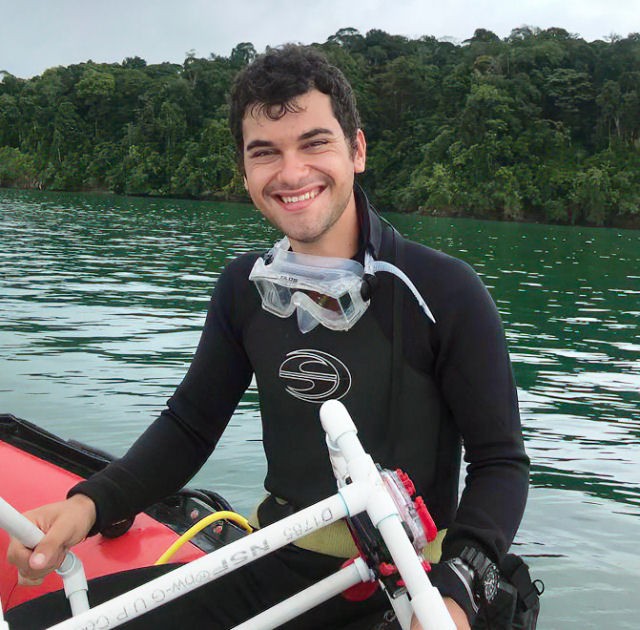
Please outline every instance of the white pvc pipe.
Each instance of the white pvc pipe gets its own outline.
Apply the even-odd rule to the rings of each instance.
[[[406,592],[395,597],[387,596],[396,616],[396,618],[403,630],[410,630],[413,613],[413,608]]]
[[[337,494],[328,498],[229,544],[220,549],[180,567],[132,590],[95,607],[71,619],[52,626],[50,630],[74,630],[78,628],[111,628],[122,624],[195,589],[290,543],[299,538],[345,517],[347,512],[344,500]]]
[[[320,411],[321,421],[331,443],[339,448],[344,457],[353,485],[370,484],[371,491],[367,497],[366,510],[372,522],[378,529],[387,546],[411,597],[411,604],[423,630],[455,630],[455,625],[448,612],[439,591],[432,586],[424,568],[405,532],[395,504],[386,489],[379,472],[370,456],[365,451],[357,436],[357,430],[345,407],[339,401],[333,400],[323,404]],[[339,490],[352,514],[348,493],[351,484]]]
[[[72,615],[76,615],[89,610],[87,595],[88,586],[82,562],[71,552],[67,552],[63,561],[57,572],[63,580],[65,592],[70,604]],[[33,523],[2,498],[0,496],[0,527],[22,543],[26,547],[30,549],[35,548],[44,536],[43,532]]]
[[[87,596],[88,586],[83,566],[81,561],[73,552],[67,552],[60,568],[56,571],[62,579],[66,596],[70,605],[72,616],[76,616],[90,609]]]
[[[33,523],[19,512],[0,496],[0,526],[12,536],[18,540],[26,547],[32,549],[37,546],[44,535],[42,531]]]
[[[353,563],[293,596],[258,615],[237,626],[232,630],[272,630],[280,626],[332,597],[340,594],[349,588],[364,581],[370,581],[375,579],[366,564],[361,558],[357,558]]]
[[[455,630],[456,627],[447,610],[441,595],[437,589],[432,586],[419,558],[407,536],[400,519],[393,515],[378,524],[379,530],[388,548],[410,596],[415,615],[422,626],[422,630]]]

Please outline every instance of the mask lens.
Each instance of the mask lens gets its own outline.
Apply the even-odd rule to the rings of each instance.
[[[282,316],[287,316],[292,313],[294,307],[291,300],[291,291],[288,287],[276,284],[268,281],[256,280],[255,284],[261,296],[263,303],[263,307],[275,314]]]
[[[308,290],[301,290],[301,292],[308,296],[313,302],[323,309],[337,313],[341,313],[345,311],[344,305],[348,307],[351,301],[349,294],[345,294],[337,298],[316,291]]]
[[[349,322],[353,316],[356,309],[353,299],[349,291],[339,296],[331,296],[321,292],[309,290],[296,289],[292,294],[292,303],[297,307],[304,309],[316,317],[329,328],[338,329],[345,329],[344,322]]]

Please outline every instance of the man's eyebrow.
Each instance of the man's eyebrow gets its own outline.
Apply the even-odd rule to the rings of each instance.
[[[332,130],[325,128],[315,128],[304,133],[299,136],[299,140],[307,140],[318,135],[334,135],[334,132]]]
[[[245,148],[246,151],[250,151],[255,148],[262,147],[270,147],[274,146],[272,142],[265,140],[258,140],[251,141]]]

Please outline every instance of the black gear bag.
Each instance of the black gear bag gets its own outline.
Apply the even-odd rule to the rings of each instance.
[[[472,628],[476,630],[535,630],[540,609],[540,603],[539,598],[544,590],[544,586],[540,580],[532,581],[529,572],[529,567],[520,557],[514,554],[507,554],[500,565],[501,578],[498,585],[498,592],[495,598],[489,604],[484,603],[481,607]]]

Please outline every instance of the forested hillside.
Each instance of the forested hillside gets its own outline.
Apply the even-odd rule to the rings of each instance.
[[[428,37],[413,40],[374,29],[363,35],[353,29],[343,29],[318,46],[344,71],[356,90],[368,143],[368,168],[362,182],[379,208],[502,219],[640,226],[640,34],[589,43],[559,28],[543,30],[523,27],[504,39],[479,28],[470,40],[457,44]],[[236,171],[234,147],[226,124],[228,91],[234,74],[257,54],[252,43],[239,43],[227,57],[198,58],[190,53],[182,64],[148,64],[139,57],[126,58],[121,64],[86,63],[49,69],[40,76],[25,80],[3,72],[0,87],[0,186],[34,187],[59,190],[106,190],[127,194],[243,199],[244,191]]]

